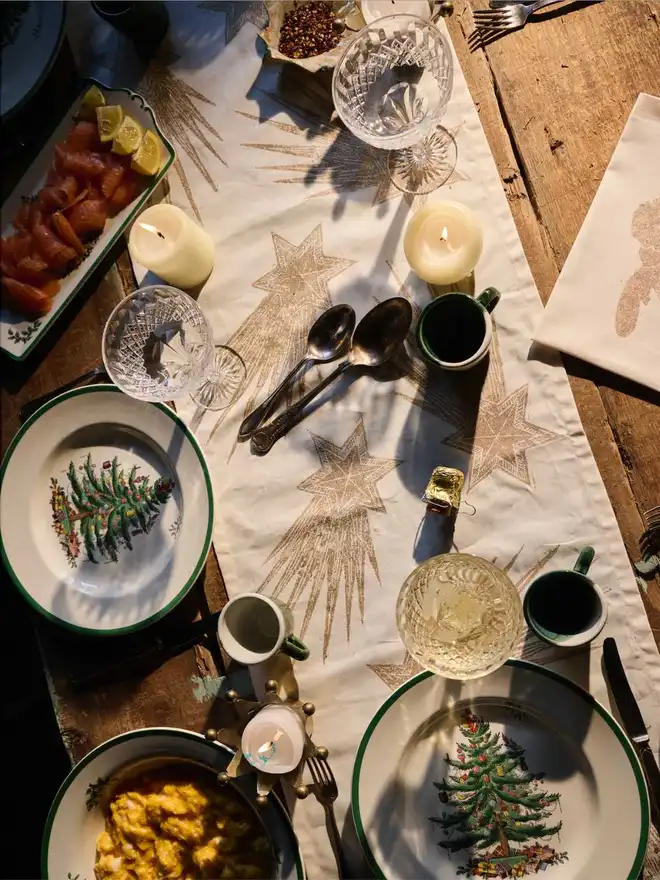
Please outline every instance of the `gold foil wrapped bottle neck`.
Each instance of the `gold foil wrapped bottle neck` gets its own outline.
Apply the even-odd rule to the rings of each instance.
[[[427,504],[427,509],[432,512],[447,516],[457,513],[460,505],[461,495],[465,479],[462,471],[449,467],[439,466],[434,469],[431,475],[422,500]]]

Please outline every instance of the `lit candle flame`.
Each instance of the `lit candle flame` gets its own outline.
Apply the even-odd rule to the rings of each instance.
[[[446,242],[447,240],[448,242],[448,232],[447,227],[443,227],[443,229],[441,235],[441,240]]]
[[[155,234],[160,238],[164,240],[165,236],[157,228],[150,224],[140,222],[139,225],[140,227],[149,232]]]
[[[258,748],[257,753],[262,754],[271,750],[272,748],[283,734],[279,729],[274,736],[272,741],[265,743]]]

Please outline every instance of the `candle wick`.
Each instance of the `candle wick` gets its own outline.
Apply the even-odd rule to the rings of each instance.
[[[165,240],[165,237],[162,232],[155,227],[150,224],[140,223],[141,228],[145,229],[147,231],[156,235],[163,240]]]

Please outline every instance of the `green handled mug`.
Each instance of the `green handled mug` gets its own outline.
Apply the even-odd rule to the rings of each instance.
[[[486,356],[492,340],[492,321],[490,315],[502,296],[494,287],[488,287],[475,298],[465,293],[459,292],[446,293],[428,303],[421,313],[417,326],[417,340],[420,351],[427,361],[448,370],[466,370],[476,365]]]
[[[581,549],[573,570],[558,570],[541,575],[530,584],[523,601],[523,609],[528,625],[541,639],[554,645],[565,647],[575,647],[589,643],[602,631],[607,619],[607,603],[600,587],[587,575],[595,554],[593,548],[588,546]]]
[[[233,598],[223,608],[218,623],[218,638],[225,652],[236,661],[246,665],[256,664],[267,660],[279,651],[296,660],[306,660],[309,656],[309,650],[305,644],[293,634],[293,614],[287,605],[275,599],[256,593],[246,593]]]

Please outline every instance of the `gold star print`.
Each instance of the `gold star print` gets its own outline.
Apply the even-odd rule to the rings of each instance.
[[[402,663],[398,664],[368,664],[368,668],[372,671],[393,691],[400,687],[403,683],[424,669],[406,650]],[[514,583],[519,592],[534,578],[538,575],[543,568],[550,562],[559,549],[560,545],[554,545],[544,552],[538,560],[517,579]],[[539,653],[533,640],[524,640],[522,655],[528,659],[533,655]],[[522,547],[501,569],[508,573],[514,566],[524,548]],[[493,559],[493,564],[497,564],[497,559]]]
[[[226,43],[230,42],[248,21],[260,28],[265,26],[268,21],[268,16],[263,2],[248,2],[248,0],[239,0],[239,2],[230,2],[230,0],[205,0],[198,4],[199,7],[213,12],[223,12],[226,16]]]
[[[170,68],[180,57],[166,47],[162,47],[152,61],[140,84],[139,91],[153,108],[161,128],[166,137],[177,144],[178,149],[183,151],[213,191],[217,191],[217,185],[194,139],[198,140],[204,148],[226,166],[225,161],[209,138],[213,137],[221,142],[222,138],[216,130],[207,120],[195,102],[215,107],[213,102],[174,74]],[[180,179],[185,194],[197,218],[201,221],[201,215],[193,195],[187,174],[179,157],[173,166]]]
[[[236,110],[239,115],[292,136],[305,143],[247,143],[242,145],[257,150],[296,157],[304,161],[257,166],[257,171],[294,172],[295,176],[280,177],[274,182],[286,184],[325,184],[326,188],[310,193],[310,198],[357,191],[373,187],[372,207],[403,196],[410,205],[420,206],[426,197],[402,193],[392,182],[388,169],[387,153],[359,140],[339,124],[328,124],[313,116],[311,108],[303,110],[270,93],[263,94],[302,121],[301,126],[282,122]],[[469,180],[467,176],[455,168],[444,186]],[[449,133],[454,137],[459,129]]]
[[[250,392],[245,405],[245,415],[253,409],[257,396],[265,397],[304,355],[308,330],[320,312],[332,306],[328,283],[351,265],[354,261],[324,254],[322,226],[318,225],[298,246],[275,233],[271,233],[277,266],[253,283],[253,287],[267,291],[267,295],[228,340],[227,345],[239,353],[246,365],[243,393]],[[227,414],[227,409],[216,422],[211,435],[219,428]]]
[[[475,426],[461,426],[444,441],[447,445],[472,454],[467,485],[468,491],[499,469],[527,485],[532,485],[527,456],[528,451],[560,439],[560,435],[528,421],[526,416],[530,386],[524,385],[507,395],[505,391],[503,371],[496,329],[493,324],[493,339],[490,356],[491,360]]]
[[[362,415],[356,427],[341,447],[320,436],[311,435],[322,467],[299,484],[298,488],[313,495],[313,499],[272,551],[266,561],[274,560],[273,567],[260,588],[260,592],[271,586],[274,598],[284,594],[283,599],[292,606],[307,591],[307,605],[300,633],[303,638],[314,615],[322,588],[326,587],[323,660],[327,659],[339,593],[344,588],[346,638],[350,641],[351,619],[356,593],[360,620],[364,620],[366,567],[368,562],[380,583],[378,566],[370,530],[368,511],[386,512],[376,484],[400,464],[398,460],[370,457]]]

